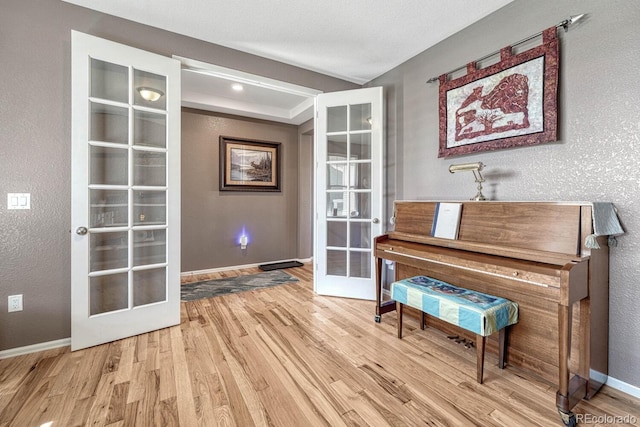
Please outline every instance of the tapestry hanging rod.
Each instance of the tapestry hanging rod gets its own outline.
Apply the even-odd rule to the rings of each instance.
[[[569,26],[574,24],[578,21],[586,16],[586,14],[581,14],[572,16],[562,21],[556,25],[556,29],[563,27],[566,33]],[[510,45],[512,47],[520,45],[537,37],[543,34],[543,30],[537,33],[529,36],[517,42]],[[498,50],[473,61],[471,62],[480,62],[493,56],[499,54],[502,50]],[[454,69],[453,69],[443,74],[450,74],[463,69],[467,67],[466,64]],[[435,82],[439,80],[439,76],[429,78],[426,83],[431,83]]]

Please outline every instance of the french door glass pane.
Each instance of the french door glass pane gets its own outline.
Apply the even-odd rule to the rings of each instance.
[[[91,83],[90,96],[97,98],[126,103],[128,102],[128,88],[129,84],[128,73],[128,67],[106,62],[92,58],[91,61]]]
[[[129,119],[128,108],[91,102],[90,135],[90,140],[93,141],[128,144],[128,127]]]
[[[166,154],[163,152],[152,152],[136,150],[133,151],[134,161],[134,180],[133,185],[144,186],[165,186],[166,182]]]
[[[348,172],[347,170],[348,166],[347,163],[333,163],[327,165],[327,189],[332,190],[346,189],[347,187]]]
[[[94,146],[90,146],[90,184],[99,185],[128,185],[128,149],[124,149],[107,147]]]
[[[119,274],[91,277],[90,282],[89,296],[90,302],[90,315],[94,315],[128,308],[128,273],[119,273]]]
[[[147,190],[143,191],[137,190],[133,190],[134,200],[134,216],[133,214],[134,225],[166,225],[166,191],[153,191]]]
[[[351,163],[351,171],[352,171],[350,180],[351,188],[356,189],[370,189],[371,181],[371,163]]]
[[[350,277],[367,278],[371,278],[371,256],[372,256],[370,252],[353,252],[353,251],[349,253],[350,271]]]
[[[327,246],[334,247],[346,247],[347,239],[347,223],[343,221],[328,221],[327,224]]]
[[[89,223],[91,228],[106,227],[119,227],[128,225],[128,194],[126,190],[112,190],[90,189],[90,221]]]
[[[347,106],[327,107],[327,132],[342,132],[347,131]]]
[[[371,248],[371,243],[370,239],[371,233],[371,224],[367,222],[350,222],[350,248],[358,248],[367,249]]]
[[[133,276],[133,303],[134,307],[158,302],[165,301],[167,297],[166,292],[166,267],[147,270],[134,271]]]
[[[350,134],[350,155],[352,160],[371,160],[371,133],[363,133],[359,134]]]
[[[350,112],[350,125],[349,129],[352,131],[369,130],[371,129],[371,104],[367,103],[365,104],[351,105]]]
[[[327,161],[347,161],[347,135],[332,135],[327,137]]]
[[[166,232],[163,228],[159,230],[144,230],[134,231],[134,247],[133,262],[134,266],[137,266],[162,263],[166,262]]]
[[[120,268],[124,268],[128,267],[128,233],[124,231],[117,232],[90,233],[90,271],[92,272]]]
[[[134,105],[139,105],[164,110],[166,109],[166,78],[165,76],[143,71],[142,70],[134,69]],[[150,89],[157,92],[161,96],[156,100],[154,101],[143,98],[140,93],[142,88]]]
[[[369,192],[351,192],[351,205],[350,218],[371,219],[371,196]]]
[[[162,148],[166,148],[166,115],[156,113],[134,110],[134,145],[149,146]]]
[[[347,272],[346,270],[347,266],[347,251],[331,250],[327,250],[327,275],[346,276]]]
[[[327,216],[332,217],[339,217],[346,218],[347,214],[348,206],[348,201],[347,197],[348,193],[344,192],[332,192],[327,194]]]

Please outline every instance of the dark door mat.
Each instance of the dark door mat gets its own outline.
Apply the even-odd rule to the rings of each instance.
[[[262,270],[265,271],[269,271],[273,270],[290,268],[295,267],[301,267],[304,265],[303,264],[297,261],[287,261],[285,262],[280,262],[276,263],[259,265],[258,267]]]

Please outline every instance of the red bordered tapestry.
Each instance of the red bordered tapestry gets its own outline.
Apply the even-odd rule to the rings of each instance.
[[[557,98],[559,46],[555,26],[543,31],[543,44],[513,56],[511,45],[500,50],[501,62],[477,71],[475,62],[468,64],[466,76],[447,81],[447,74],[440,76],[439,103],[440,120],[439,124],[440,140],[438,158],[498,149],[537,144],[556,140],[557,122]]]

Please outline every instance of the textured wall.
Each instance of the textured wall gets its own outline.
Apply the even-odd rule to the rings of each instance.
[[[637,26],[640,19],[640,7],[637,1],[600,1],[544,0],[533,2],[517,0],[490,16],[444,41],[370,83],[387,87],[388,149],[387,180],[392,184],[387,198],[389,210],[393,199],[466,199],[476,194],[471,174],[450,174],[447,169],[451,163],[481,161],[487,164],[485,194],[495,200],[551,200],[610,201],[615,203],[627,233],[618,239],[619,246],[610,250],[610,373],[615,379],[640,387],[640,312],[636,309],[640,298],[640,243],[640,200],[638,196],[640,187],[640,111],[637,104],[640,85],[636,72],[640,67],[640,33]],[[438,83],[426,84],[427,80],[554,25],[571,15],[588,12],[588,17],[565,33],[560,30],[559,137],[557,142],[541,145],[438,160]]]
[[[189,109],[184,109],[182,116],[182,242],[181,256],[182,270],[186,272],[220,267],[258,263],[297,258],[298,186],[298,130],[296,126],[224,115]],[[282,180],[281,192],[219,192],[219,135],[257,140],[281,142]],[[249,243],[245,252],[240,250],[238,238],[244,228],[249,238]]]
[[[0,160],[0,326],[0,351],[21,346],[67,338],[70,334],[70,122],[70,63],[70,33],[73,29],[168,56],[174,54],[326,91],[346,90],[357,86],[351,83],[243,53],[95,12],[59,1],[45,0],[2,0],[0,8]],[[32,196],[32,209],[28,211],[6,211],[6,196],[7,192],[30,192]],[[7,313],[7,295],[24,294],[24,312]]]

